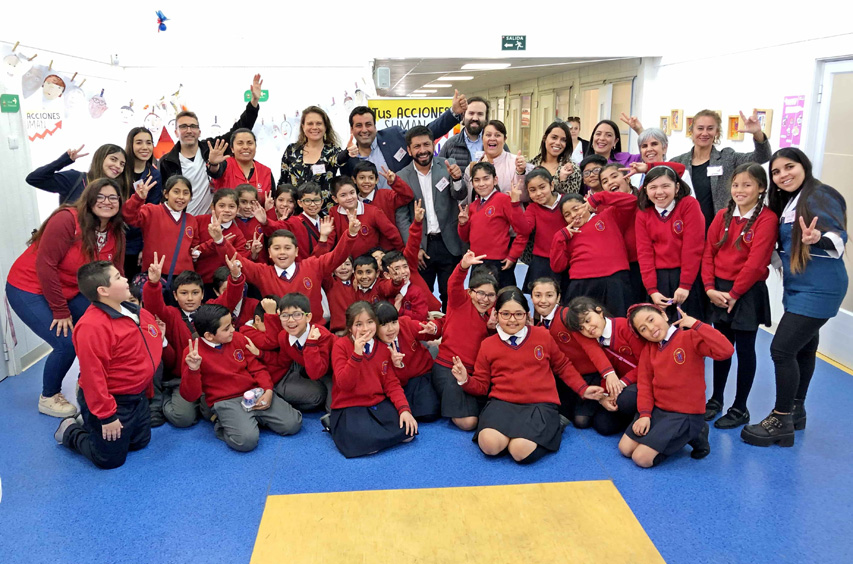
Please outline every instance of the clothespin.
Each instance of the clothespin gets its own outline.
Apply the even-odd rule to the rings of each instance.
[[[52,69],[53,60],[52,59],[49,65],[48,70],[49,71],[53,70]]]
[[[80,85],[78,86],[82,87],[85,83],[87,79],[84,78]]]
[[[20,43],[21,42],[17,41],[16,42],[12,49],[12,52],[14,52],[17,48]]]
[[[73,82],[76,77],[78,73],[76,72],[75,72],[71,79],[71,82]]]

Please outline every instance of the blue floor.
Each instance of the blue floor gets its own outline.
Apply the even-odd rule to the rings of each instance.
[[[153,440],[147,449],[131,454],[124,468],[99,472],[88,461],[55,444],[52,435],[59,420],[36,413],[42,364],[0,383],[0,475],[3,490],[0,505],[0,563],[240,563],[249,561],[267,495],[355,490],[463,486],[612,479],[667,563],[853,563],[853,483],[850,479],[853,455],[845,414],[853,413],[853,377],[819,360],[808,402],[808,429],[798,433],[793,449],[750,447],[741,442],[738,431],[711,430],[712,455],[696,462],[684,452],[652,470],[640,470],[617,453],[618,437],[603,438],[591,430],[567,429],[560,451],[531,466],[519,466],[506,459],[486,459],[466,434],[443,422],[426,424],[414,442],[364,459],[345,460],[321,429],[317,414],[306,414],[302,432],[287,439],[263,432],[258,450],[247,454],[236,453],[214,438],[211,425],[204,423],[183,431],[166,426],[153,430]],[[759,333],[759,370],[749,407],[755,422],[771,409],[774,388],[768,334]],[[601,535],[619,536],[619,522]],[[66,395],[73,395],[73,380],[66,380]]]

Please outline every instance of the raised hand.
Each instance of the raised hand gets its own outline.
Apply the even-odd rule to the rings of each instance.
[[[225,161],[226,158],[225,153],[229,144],[223,140],[225,139],[215,139],[215,145],[212,145],[209,140],[207,143],[209,150],[208,163],[211,165],[218,165]]]
[[[240,278],[242,272],[241,269],[242,265],[240,260],[239,254],[235,252],[234,256],[230,258],[226,254],[225,258],[226,264],[230,272],[232,278],[236,280]]]
[[[815,228],[818,221],[818,216],[814,217],[809,226],[806,226],[805,222],[802,216],[800,216],[799,221],[802,232],[802,243],[810,245],[817,243],[822,238],[822,233]]]
[[[348,209],[347,215],[349,222],[349,232],[350,236],[356,236],[361,228],[361,222],[358,218],[355,210],[349,211]]]
[[[268,193],[270,194],[266,194],[263,207],[265,211],[270,212],[275,206],[275,200],[272,193]]]
[[[761,132],[761,124],[758,118],[758,113],[756,109],[748,119],[741,110],[739,113],[741,118],[738,121],[738,132],[750,133],[754,135]]]
[[[429,321],[425,323],[419,322],[421,328],[421,332],[433,335],[437,334],[437,326],[433,321]]]
[[[252,213],[254,217],[257,221],[263,225],[266,225],[268,218],[266,211],[257,201],[252,201]]]
[[[643,132],[643,127],[639,119],[635,116],[629,116],[622,111],[620,118],[620,120],[628,125],[633,130],[639,134]]]
[[[649,166],[647,163],[641,162],[633,162],[628,165],[628,167],[619,169],[623,174],[626,179],[631,177],[637,174],[644,174],[648,172]]]
[[[208,231],[211,237],[216,243],[220,243],[224,238],[221,223],[218,219],[215,214],[212,213],[210,222],[208,225]]]
[[[161,331],[161,334],[165,339],[166,335],[166,326],[165,322],[160,319],[159,317],[155,316],[155,320],[157,324]]]
[[[372,338],[366,333],[354,338],[354,353],[359,356],[361,356],[364,354],[364,350],[365,344]]]
[[[77,149],[68,149],[67,154],[72,161],[76,161],[78,159],[89,155],[89,153],[79,153],[85,145],[83,144]]]
[[[405,428],[406,435],[410,436],[414,436],[417,432],[418,428],[418,424],[416,420],[413,416],[410,411],[405,411],[400,414],[400,428]]]
[[[449,160],[445,160],[445,165],[447,168],[449,174],[454,181],[458,181],[462,179],[462,172],[459,166],[455,163],[450,164]]]
[[[454,94],[451,109],[452,113],[459,115],[460,114],[464,114],[467,109],[468,104],[467,99],[465,95],[458,92],[458,90],[454,90]]]
[[[334,220],[331,216],[327,216],[320,219],[319,222],[319,232],[321,238],[325,237],[327,239],[331,234],[334,230]]]
[[[682,311],[680,307],[677,307],[677,310],[681,317],[681,318],[674,322],[673,325],[682,328],[686,328],[688,329],[693,327],[695,323],[697,323],[697,319],[686,314]]]
[[[510,192],[511,202],[516,203],[521,201],[522,191],[520,187],[520,183],[516,177],[512,182]]]
[[[475,255],[475,253],[469,249],[463,256],[460,262],[461,268],[466,269],[470,268],[473,265],[483,264],[483,260],[488,256],[486,254],[480,255]]]
[[[159,282],[162,276],[162,272],[165,260],[165,255],[160,256],[158,261],[158,254],[155,250],[152,264],[149,265],[148,270],[148,274],[149,282],[155,284]]]
[[[457,382],[464,383],[468,381],[468,375],[467,370],[461,360],[458,356],[454,356],[452,360],[453,362],[453,366],[451,369],[452,375],[456,378]]]
[[[252,354],[256,356],[260,356],[260,351],[254,343],[247,336],[246,338],[246,347]]]
[[[391,354],[392,364],[397,368],[404,368],[403,360],[406,354],[396,351],[392,345],[388,345]]]
[[[397,177],[397,176],[394,172],[387,169],[383,166],[379,172],[386,180],[389,186],[393,184]]]
[[[266,314],[270,314],[274,315],[277,314],[277,304],[276,300],[269,298],[265,298],[261,300],[261,304],[263,309]]]
[[[569,160],[561,166],[558,172],[560,181],[564,181],[568,179],[571,175],[573,171],[574,166],[571,160]]]
[[[198,352],[199,341],[197,337],[195,340],[189,339],[188,353],[185,358],[185,362],[191,371],[198,371],[202,362],[202,358]]]
[[[466,205],[459,204],[458,225],[465,225],[469,220],[469,215],[468,206]]]
[[[522,154],[521,150],[519,150],[516,156],[515,165],[516,163],[516,172],[520,175],[525,173],[526,167],[526,161]]]
[[[138,197],[144,201],[146,199],[149,192],[156,184],[156,182],[152,176],[148,176],[145,181],[141,181],[134,183],[133,187],[135,192]]]
[[[354,158],[357,157],[359,153],[357,145],[355,144],[353,135],[351,135],[348,142],[347,147],[347,151],[350,158]]]
[[[256,108],[262,94],[262,87],[263,81],[260,74],[254,75],[252,83],[250,87],[251,93],[251,104]]]
[[[264,248],[263,238],[263,234],[257,233],[253,233],[252,241],[249,245],[250,250],[252,258],[256,259]]]
[[[321,338],[321,333],[318,327],[316,326],[312,326],[312,328],[308,335],[307,340],[312,341],[317,341]]]
[[[414,221],[419,223],[422,222],[425,216],[425,209],[422,204],[422,200],[418,200],[414,202]]]

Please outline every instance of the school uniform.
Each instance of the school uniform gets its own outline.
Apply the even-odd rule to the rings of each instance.
[[[226,264],[224,260],[219,257],[214,247],[215,243],[210,235],[208,228],[213,217],[209,214],[196,216],[199,235],[197,245],[199,253],[195,263],[195,270],[202,278],[206,285],[210,285],[213,280],[213,275],[217,268]],[[232,235],[230,242],[232,246],[243,259],[248,258],[251,253],[246,247],[246,240],[235,220],[221,224],[223,237]],[[229,254],[229,258],[234,256]],[[241,263],[246,261],[241,259]]]
[[[293,336],[283,330],[278,333],[278,341],[281,361],[286,361],[289,365],[283,377],[275,383],[275,391],[286,400],[300,410],[312,410],[324,407],[327,412],[331,409],[332,389],[332,380],[330,371],[332,350],[336,337],[325,328],[317,325],[320,335],[318,340],[307,340],[313,325],[309,323],[301,335]]]
[[[500,287],[515,286],[514,266],[503,271],[501,261],[508,259],[517,262],[527,243],[528,235],[523,233],[527,230],[527,223],[524,219],[521,202],[512,202],[510,196],[495,189],[488,196],[475,199],[468,207],[469,219],[466,223],[458,225],[459,237],[464,243],[468,243],[476,255],[487,255],[482,264],[491,266],[495,271]],[[518,233],[513,242],[510,236],[510,227]]]
[[[320,241],[319,218],[311,218],[303,213],[282,221],[269,219],[263,227],[263,232],[266,237],[270,237],[275,231],[283,229],[292,232],[297,241],[298,253],[297,260],[303,260],[309,257],[319,257],[332,251],[335,242],[334,230],[325,243]]]
[[[213,192],[225,188],[235,189],[242,184],[248,184],[253,186],[257,189],[259,202],[263,205],[266,197],[270,196],[273,189],[276,185],[270,168],[254,160],[247,176],[234,156],[228,156],[220,166],[225,168],[220,171],[221,176],[210,181]]]
[[[264,239],[264,227],[255,217],[243,218],[238,215],[233,221],[242,234],[246,242],[244,247],[250,252],[247,256],[251,257],[251,243],[256,236],[260,235],[261,241],[264,245],[256,259],[251,259],[255,262],[262,264],[269,264],[269,258]]]
[[[330,432],[339,451],[347,458],[362,456],[399,444],[409,438],[399,424],[399,416],[405,411],[411,411],[399,381],[395,374],[388,347],[372,338],[362,355],[355,355],[353,340],[349,337],[342,337],[337,339],[332,352],[333,378],[333,388],[330,423]]]
[[[384,214],[379,208],[359,202],[356,211],[357,216],[361,223],[361,227],[352,248],[351,255],[357,257],[367,253],[372,249],[379,246],[380,236],[386,240],[394,250],[403,250],[403,242],[395,223]],[[336,206],[331,209],[329,214],[334,220],[334,237],[336,241],[346,236],[349,228],[349,223],[346,211],[342,206]]]
[[[671,298],[678,288],[690,291],[687,299],[681,306],[681,310],[698,319],[704,319],[704,294],[699,276],[702,255],[704,244],[705,220],[697,200],[691,196],[686,196],[678,201],[674,201],[664,210],[652,205],[638,212],[635,219],[638,259],[643,282],[648,295],[658,292]],[[675,305],[668,308],[671,319],[675,314]]]
[[[551,277],[559,283],[560,293],[566,295],[569,279],[567,272],[555,272],[550,266],[550,248],[555,234],[566,227],[566,223],[560,208],[560,198],[558,197],[551,208],[535,203],[530,203],[524,213],[524,218],[527,225],[526,231],[533,239],[532,258],[524,281],[522,290],[526,293],[530,294],[533,281],[543,277]]]
[[[158,258],[165,257],[163,275],[169,285],[171,278],[185,270],[194,270],[195,267],[191,249],[199,244],[199,231],[196,218],[185,211],[173,211],[165,202],[161,205],[146,204],[134,193],[127,201],[122,211],[124,219],[128,224],[141,228],[143,235],[142,266],[153,264],[154,251],[158,253]]]
[[[427,285],[419,270],[419,264],[418,259],[422,240],[424,221],[418,222],[412,221],[408,233],[408,237],[403,252],[405,258],[410,269],[410,279],[414,285],[421,289],[423,294],[426,298],[428,311],[441,311],[442,307],[441,301],[433,295],[433,288]]]
[[[400,176],[396,176],[395,181],[389,186],[390,190],[375,188],[371,193],[366,196],[358,196],[359,201],[375,206],[384,212],[388,220],[395,221],[396,211],[399,207],[409,204],[415,198],[412,189]]]
[[[465,392],[451,372],[454,357],[458,357],[469,372],[473,371],[477,355],[480,345],[489,334],[488,328],[489,312],[481,313],[476,309],[464,285],[468,270],[457,265],[448,281],[448,304],[447,313],[441,324],[441,342],[433,370],[433,383],[441,402],[441,417],[459,418],[479,415],[481,407],[477,398]]]
[[[432,421],[440,417],[440,403],[432,383],[432,376],[433,358],[429,351],[421,342],[420,325],[417,321],[401,316],[398,320],[399,326],[399,333],[393,343],[386,345],[405,355],[402,368],[395,367],[395,374],[400,382],[413,415],[419,421]]]
[[[621,316],[627,314],[627,288],[630,282],[627,252],[623,234],[636,206],[636,196],[615,192],[603,192],[589,197],[590,205],[601,207],[600,213],[592,214],[588,221],[580,229],[580,233],[572,234],[565,227],[554,234],[551,246],[551,268],[556,272],[565,272],[568,267],[570,279],[567,292],[563,297],[563,303],[567,304],[573,298],[579,296],[593,297],[602,303],[611,313]]]
[[[198,401],[204,393],[206,403],[217,416],[214,428],[217,437],[233,449],[242,452],[248,452],[256,448],[259,438],[259,426],[263,426],[281,435],[295,434],[301,428],[302,414],[273,392],[270,408],[263,410],[246,411],[241,404],[244,392],[260,387],[265,390],[271,390],[273,386],[268,372],[253,353],[247,349],[246,337],[235,331],[231,343],[218,344],[199,338],[198,354],[203,358],[199,370],[191,370],[186,362],[182,363],[180,394],[188,402]],[[187,346],[181,355],[184,359],[190,350]]]
[[[323,288],[326,294],[329,307],[330,316],[329,323],[329,330],[334,333],[341,331],[346,329],[346,310],[350,305],[356,301],[356,286],[352,279],[344,281],[339,279],[333,274],[324,279],[323,284]]]
[[[311,257],[301,260],[297,260],[286,269],[282,269],[274,265],[262,265],[246,260],[242,266],[242,270],[248,282],[257,287],[262,295],[271,294],[281,296],[293,292],[303,293],[309,299],[312,312],[318,312],[314,321],[317,325],[326,325],[322,315],[322,303],[321,288],[322,280],[328,276],[349,257],[355,238],[347,235],[333,251],[320,257]],[[221,259],[236,253],[233,247],[227,240],[215,245]]]
[[[635,434],[631,425],[624,431],[627,437],[660,453],[668,456],[678,451],[701,434],[705,426],[705,357],[709,356],[715,360],[730,358],[734,352],[734,348],[722,334],[705,323],[697,322],[691,329],[685,330],[671,326],[664,341],[660,343],[647,343],[641,353],[638,371],[638,413],[634,421],[641,417],[651,417],[651,423],[648,433],[641,437]]]
[[[474,370],[462,387],[466,392],[480,396],[488,394],[489,400],[481,412],[475,437],[484,429],[493,429],[510,438],[525,438],[550,451],[558,451],[563,431],[558,410],[559,398],[554,382],[554,373],[581,396],[588,386],[544,328],[524,326],[517,334],[509,335],[498,327],[498,334],[484,340],[479,350]]]
[[[100,303],[93,303],[75,325],[73,339],[80,364],[78,400],[84,421],[83,425],[74,423],[67,428],[62,438],[63,445],[81,454],[103,469],[115,468],[124,464],[128,452],[144,448],[150,440],[150,415],[148,398],[153,396],[153,378],[161,362],[163,336],[152,313],[128,303],[123,304],[120,311]],[[113,442],[103,439],[102,427],[117,420],[122,423],[121,436]]]
[[[398,315],[408,317],[415,321],[426,322],[429,314],[428,305],[425,293],[420,287],[414,285],[411,280],[400,286],[393,286],[395,293],[403,296]],[[397,299],[393,296],[392,299]]]
[[[254,312],[259,302],[257,299],[244,296],[231,311],[234,325],[238,328],[246,325],[254,320]]]

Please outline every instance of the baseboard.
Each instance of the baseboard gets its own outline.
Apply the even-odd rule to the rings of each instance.
[[[27,353],[20,357],[20,369],[16,374],[20,374],[38,362],[53,350],[51,346],[45,342],[42,343]]]

